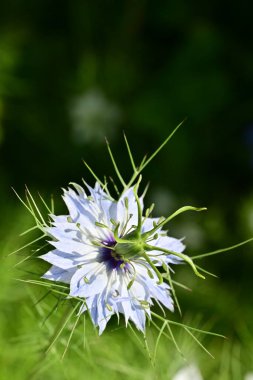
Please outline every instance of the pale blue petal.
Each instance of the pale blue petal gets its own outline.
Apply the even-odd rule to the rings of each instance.
[[[59,224],[63,223],[67,223],[67,220],[68,216],[66,215],[59,215],[49,214],[50,217],[53,221],[53,223],[57,223]]]
[[[87,198],[87,196],[84,189],[83,188],[83,187],[78,184],[72,182],[71,185],[74,187],[78,194],[80,198]]]
[[[100,336],[103,332],[109,320],[114,313],[113,309],[111,312],[108,308],[107,309],[105,302],[104,302],[98,298],[97,301],[97,324],[99,328],[99,334]]]
[[[172,298],[169,292],[169,287],[165,283],[158,285],[151,285],[149,282],[149,287],[151,296],[156,300],[160,301],[163,305],[169,309],[169,310],[174,311],[174,306]]]
[[[97,326],[97,318],[98,314],[97,309],[97,299],[98,295],[93,296],[95,297],[89,297],[86,301],[87,307],[88,307],[91,318],[94,325]]]
[[[71,282],[71,286],[70,295],[77,297],[88,297],[93,296],[97,294],[100,294],[106,287],[108,281],[108,277],[106,273],[102,272],[96,275],[92,275],[91,277],[87,277],[88,282],[84,282],[84,277],[88,276],[85,274],[80,277],[81,270],[80,268],[78,275],[76,274],[74,279]]]
[[[88,185],[86,184],[94,201],[97,205],[99,210],[102,211],[100,218],[101,218],[100,222],[110,225],[110,216],[109,211],[112,205],[112,204],[116,202],[106,194],[102,189],[99,183],[97,182],[96,181],[95,188],[93,189]]]
[[[80,264],[82,258],[83,257],[78,254],[70,254],[65,252],[57,251],[59,250],[55,250],[51,251],[46,254],[39,256],[42,259],[50,263],[51,264],[63,269],[70,269],[75,267]]]
[[[136,226],[138,223],[138,208],[133,189],[133,187],[127,189],[121,196],[117,203],[113,205],[112,206],[110,210],[111,218],[121,223],[120,224],[119,232],[121,232],[122,228],[124,228],[128,230],[134,225]],[[142,197],[140,200],[141,204],[141,208],[143,208],[143,206]],[[126,200],[127,198],[128,207],[128,211],[126,208]],[[131,214],[131,219],[127,222],[128,219]]]
[[[64,192],[64,194],[63,199],[67,206],[72,220],[75,223],[79,223],[84,226],[91,231],[91,233],[96,231],[95,228],[95,222],[98,221],[96,217],[96,215],[94,215],[93,209],[91,212],[91,207],[90,203],[92,203],[88,200],[84,200],[86,201],[81,203],[81,202],[77,195],[73,190],[69,189],[69,190]]]
[[[53,237],[58,240],[65,239],[79,239],[79,241],[82,236],[81,237],[80,231],[77,227],[76,224],[70,223],[61,223],[54,227],[49,227],[45,228],[45,232],[49,235]]]
[[[71,280],[70,287],[70,295],[74,295],[76,296],[78,292],[83,286],[85,284],[85,280],[89,281],[90,285],[92,282],[96,283],[95,279],[95,275],[98,275],[100,272],[103,273],[104,264],[99,263],[96,261],[92,262],[89,262],[84,265],[79,269],[77,269]],[[97,285],[98,287],[98,281],[95,286]]]
[[[75,271],[74,267],[73,269],[65,270],[56,266],[52,266],[42,277],[43,278],[52,281],[57,281],[69,284],[71,279],[75,272]]]
[[[146,316],[145,311],[142,306],[135,304],[133,306],[133,301],[130,302],[132,303],[130,319],[134,322],[138,330],[139,330],[143,332],[145,331],[145,326]]]
[[[131,295],[139,300],[148,300],[150,294],[148,286],[143,281],[139,282],[138,279],[138,274],[137,277],[130,289],[130,291]]]
[[[153,245],[158,246],[161,248],[165,248],[165,249],[180,253],[184,251],[185,247],[181,240],[172,237],[166,236],[160,236]]]
[[[150,278],[145,269],[144,267],[139,264],[135,264],[135,267],[138,274],[136,280],[136,282],[140,283],[145,288],[147,293],[149,293],[149,296],[160,301],[162,303],[169,309],[173,311],[174,307],[173,306],[173,301],[169,291],[170,288],[169,285],[164,282],[161,284],[157,284],[158,279],[155,273],[153,271],[154,275],[154,279]],[[152,272],[152,268],[148,268]]]
[[[170,250],[171,250],[175,252],[183,252],[185,248],[185,246],[180,239],[177,239],[172,237],[166,236],[168,237],[160,237],[162,246],[168,247],[166,248]]]
[[[147,218],[144,221],[143,225],[142,223],[142,233],[147,232],[153,229],[154,227],[154,223],[156,223],[157,224],[160,218]]]
[[[89,245],[85,243],[69,239],[62,239],[59,241],[50,241],[49,243],[54,246],[57,250],[71,254],[72,253],[76,254],[81,255],[93,254],[95,256],[98,252],[98,247],[90,244]]]
[[[175,252],[180,253],[185,249],[185,245],[181,242],[181,240],[167,236],[160,236],[155,240],[153,240],[151,244],[160,248],[163,248],[167,250]],[[158,261],[156,265],[162,265],[162,261],[166,263],[167,264],[178,264],[182,262],[182,259],[172,254],[167,254],[157,250],[151,250],[153,251],[148,251],[147,254],[150,255],[152,260],[154,260]],[[153,256],[158,256],[156,257],[151,257]]]
[[[90,315],[92,319],[94,325],[99,327],[99,334],[101,335],[105,328],[107,323],[112,315],[113,315],[113,312],[108,310],[106,306],[101,299],[99,295],[95,295],[94,297],[89,297],[86,302],[88,308],[90,312]],[[85,308],[84,307],[81,309],[85,311]]]

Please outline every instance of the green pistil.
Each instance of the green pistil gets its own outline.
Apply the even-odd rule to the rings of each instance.
[[[143,241],[138,239],[139,240],[128,240],[126,235],[126,237],[124,237],[123,242],[120,241],[115,245],[114,250],[116,255],[122,256],[128,259],[130,259],[137,256],[142,256],[143,252],[144,252],[143,245]]]
[[[116,251],[111,250],[111,257],[118,261],[124,261],[124,257],[116,252]]]
[[[142,258],[144,258],[156,274],[158,278],[157,284],[162,284],[163,282],[163,278],[161,274],[150,258],[145,251],[144,247],[145,243],[141,240],[137,239],[135,240],[129,240],[128,242],[120,243],[120,242],[115,245],[114,250],[113,257],[114,257],[119,260],[130,260],[137,257]],[[150,273],[150,278],[151,276],[151,271],[149,271]]]

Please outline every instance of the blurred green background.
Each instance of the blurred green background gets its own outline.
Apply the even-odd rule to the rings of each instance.
[[[0,378],[27,379],[39,357],[35,346],[24,340],[21,346],[19,338],[36,332],[36,342],[46,338],[29,291],[11,278],[20,276],[12,267],[20,258],[6,258],[7,254],[25,243],[18,234],[33,224],[12,191],[12,185],[22,197],[26,183],[34,193],[38,191],[48,200],[51,194],[60,201],[61,187],[66,187],[70,181],[80,182],[83,176],[90,184],[93,180],[81,161],[85,159],[99,176],[114,174],[106,149],[104,136],[108,137],[120,168],[127,178],[132,172],[121,132],[125,131],[137,161],[154,150],[186,116],[186,121],[170,143],[144,172],[144,181],[151,183],[145,203],[156,202],[155,215],[168,214],[184,204],[208,207],[208,213],[181,216],[169,226],[171,234],[179,238],[185,235],[189,254],[201,253],[231,245],[253,236],[253,195],[252,186],[253,156],[253,85],[252,4],[243,0],[240,4],[214,1],[208,3],[187,1],[76,1],[9,1],[0,4],[0,147],[1,267],[0,316],[3,359]],[[188,268],[179,268],[177,278],[193,289],[191,294],[179,290],[179,296],[184,314],[194,321],[200,315],[199,327],[212,320],[213,329],[227,335],[230,340],[225,345],[218,339],[207,343],[207,348],[217,356],[213,362],[196,350],[191,350],[190,360],[198,364],[205,379],[244,379],[246,373],[253,371],[253,329],[252,282],[253,248],[250,244],[235,251],[205,260],[202,265],[218,275],[218,279],[207,278],[204,283],[194,277]],[[71,379],[86,373],[91,378],[113,378],[139,379],[148,359],[139,352],[126,331],[122,330],[111,337],[110,333],[98,340],[90,354],[98,357],[98,368],[92,369],[79,351],[77,357],[72,351],[63,364],[57,361],[42,370],[36,378],[56,379],[61,378]],[[163,341],[162,345],[156,370],[148,368],[145,379],[168,378],[185,362],[173,351],[170,342]],[[113,355],[108,359],[106,345],[113,346]],[[64,212],[62,206],[57,200],[57,212]],[[128,339],[126,351],[121,348]]]

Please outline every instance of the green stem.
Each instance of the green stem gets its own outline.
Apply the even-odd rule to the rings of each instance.
[[[206,253],[199,255],[193,256],[192,259],[201,259],[205,257],[211,256],[217,254],[229,251],[237,248],[252,241],[253,241],[253,238],[251,238],[247,240],[232,246],[225,248],[217,250],[207,253]]]
[[[157,274],[158,280],[157,285],[158,283],[158,285],[163,283],[163,279],[162,275],[157,268],[150,259],[148,255],[147,256],[146,252],[143,252],[142,255],[151,267],[155,272]]]
[[[151,236],[153,234],[160,228],[170,221],[172,219],[178,215],[184,212],[189,211],[202,211],[207,209],[205,207],[201,208],[197,208],[192,206],[184,206],[175,211],[174,213],[167,218],[161,222],[157,224],[154,228],[149,231],[148,231],[142,235],[144,239],[147,237]]]
[[[107,148],[115,171],[124,189],[128,188],[127,187],[127,186],[120,173],[118,167],[116,163],[110,147],[108,140],[106,139]]]
[[[152,315],[163,322],[166,320],[169,324],[181,327],[186,328],[190,330],[205,334],[219,337],[223,338],[227,338],[225,336],[217,333],[215,333],[208,331],[196,328],[186,325],[185,324],[170,320],[166,319],[158,314],[152,311],[151,310],[151,315]]]
[[[182,122],[178,124],[174,130],[172,132],[156,150],[146,161],[146,155],[137,169],[135,165],[132,161],[132,165],[134,169],[135,168],[134,172],[130,180],[127,184],[123,184],[122,180],[121,182],[123,185],[123,191],[122,193],[127,189],[133,184],[135,180],[138,176],[143,170],[155,157],[165,145],[166,145],[176,132],[182,125],[185,121],[184,119]],[[110,156],[111,154],[109,150]]]
[[[180,253],[172,251],[162,248],[156,246],[152,246],[147,244],[144,247],[145,249],[150,250],[155,250],[163,252],[167,254],[171,254],[176,256],[182,259],[189,264],[192,268],[195,274],[199,277],[203,279],[205,279],[205,278],[197,269],[195,265],[190,257],[182,253]]]
[[[142,210],[140,202],[140,200],[137,193],[138,191],[139,185],[141,181],[142,177],[140,176],[137,183],[134,188],[134,194],[137,205],[138,213],[138,221],[137,230],[137,234],[139,237],[141,233],[142,221]]]

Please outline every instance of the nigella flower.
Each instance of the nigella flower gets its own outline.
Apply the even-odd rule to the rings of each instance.
[[[38,229],[44,234],[12,253],[13,254],[48,236],[53,247],[51,251],[39,257],[51,264],[50,268],[42,277],[46,280],[68,284],[50,284],[44,281],[32,280],[24,281],[34,284],[49,287],[52,292],[60,293],[65,300],[76,300],[75,306],[68,302],[71,309],[66,315],[60,329],[54,335],[47,351],[49,351],[75,311],[79,308],[79,313],[71,333],[63,355],[64,357],[75,327],[81,314],[87,312],[91,318],[94,325],[99,328],[99,335],[103,332],[110,318],[115,314],[119,317],[123,315],[127,326],[131,322],[145,334],[145,327],[147,318],[159,332],[155,346],[154,357],[161,335],[170,336],[178,350],[170,325],[183,327],[192,336],[191,330],[201,333],[206,331],[198,329],[167,319],[164,308],[174,311],[173,299],[180,312],[171,275],[174,265],[184,262],[190,265],[196,275],[204,279],[203,273],[211,274],[195,264],[196,260],[236,248],[253,240],[249,239],[236,245],[200,255],[189,256],[183,253],[185,247],[182,241],[167,235],[164,226],[178,215],[186,211],[201,211],[207,209],[185,206],[180,208],[167,217],[152,218],[153,205],[144,210],[143,197],[138,195],[142,172],[172,137],[182,123],[175,129],[155,151],[150,157],[145,156],[139,165],[136,165],[126,137],[124,135],[126,145],[133,171],[132,177],[126,182],[120,172],[108,142],[107,147],[115,171],[122,188],[121,196],[116,183],[112,180],[115,190],[118,195],[117,200],[113,199],[108,190],[106,176],[103,183],[85,162],[87,168],[96,180],[94,189],[86,184],[87,190],[76,184],[64,192],[63,198],[69,212],[65,215],[54,215],[53,199],[50,207],[40,195],[43,204],[50,213],[51,222],[48,224],[30,192],[26,187],[26,203],[17,195],[20,200],[33,217],[35,225],[22,234]],[[164,315],[158,314],[151,309],[155,302],[162,308]],[[194,336],[195,341],[203,348],[202,343]],[[29,257],[41,249],[40,246]],[[23,263],[28,258],[24,258],[18,264]],[[144,337],[147,350],[148,346],[146,337]],[[155,323],[152,318],[156,318],[159,322]],[[222,335],[205,332],[217,336]]]
[[[103,332],[107,323],[113,314],[119,315],[123,314],[127,325],[129,321],[133,322],[138,329],[144,332],[145,328],[146,317],[151,318],[150,307],[156,302],[173,312],[173,303],[170,286],[163,281],[162,271],[170,271],[170,265],[178,263],[187,257],[181,253],[185,248],[182,241],[168,236],[162,228],[167,220],[149,217],[153,208],[148,209],[144,215],[143,196],[139,198],[137,194],[138,186],[127,188],[116,202],[104,188],[97,182],[94,188],[87,186],[89,194],[79,185],[73,184],[74,189],[68,189],[64,194],[63,198],[68,208],[68,215],[51,215],[53,221],[51,227],[45,227],[45,231],[53,240],[49,243],[55,248],[40,257],[53,265],[44,275],[44,279],[70,284],[69,296],[84,300],[80,310],[80,314],[88,310],[94,324],[99,327],[99,334]]]

